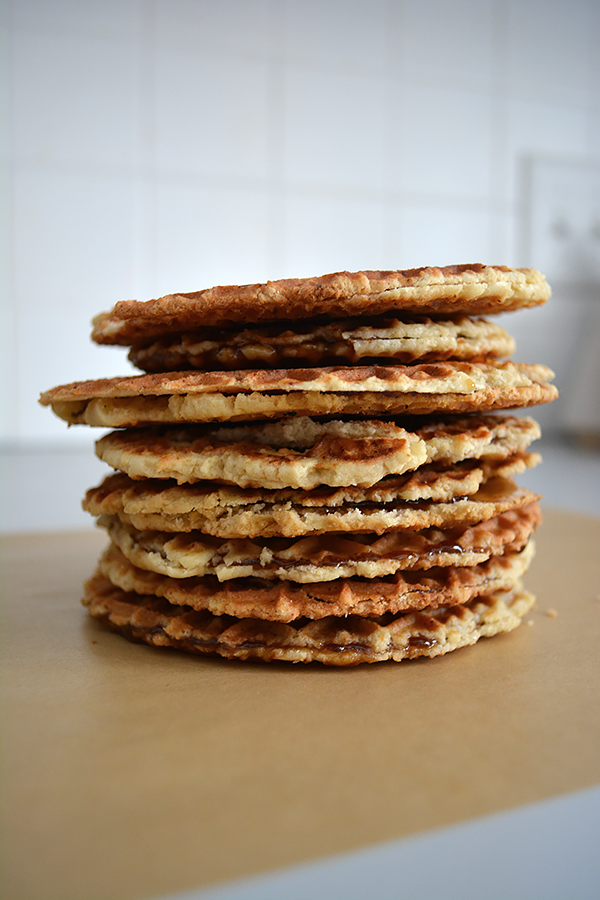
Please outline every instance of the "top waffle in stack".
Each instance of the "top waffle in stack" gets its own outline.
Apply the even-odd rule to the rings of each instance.
[[[480,316],[542,303],[550,294],[544,278],[536,271],[474,265],[392,272],[361,272],[172,295],[144,303],[125,301],[94,320],[95,341],[130,346],[130,360],[148,374],[65,385],[49,391],[40,399],[68,422],[124,428],[99,440],[96,452],[118,472],[87,494],[84,504],[107,530],[112,541],[85,593],[89,611],[134,639],[231,656],[347,663],[439,653],[516,626],[533,600],[518,584],[533,552],[530,537],[539,519],[537,497],[514,484],[512,476],[539,461],[528,447],[540,432],[533,420],[491,413],[551,401],[556,395],[547,367],[501,361],[513,351],[513,341],[504,329]]]
[[[480,266],[459,266],[398,272],[339,273],[318,279],[290,280],[250,286],[213,288],[199,293],[171,295],[146,303],[124,301],[96,319],[93,336],[97,342],[130,345],[133,360],[153,374],[70,384],[45,393],[42,400],[67,422],[116,427],[144,424],[252,420],[294,415],[323,416],[376,414],[381,415],[470,412],[527,406],[552,400],[557,393],[548,383],[553,375],[545,366],[497,361],[512,351],[512,341],[503,329],[472,317],[538,304],[549,296],[544,278],[534,271]],[[176,363],[181,370],[162,369]]]

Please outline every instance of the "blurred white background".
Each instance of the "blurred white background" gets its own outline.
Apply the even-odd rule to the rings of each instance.
[[[3,127],[1,348],[3,377],[1,428],[3,529],[89,526],[78,505],[83,490],[100,479],[104,470],[93,458],[93,431],[67,427],[36,402],[40,391],[63,382],[129,372],[124,350],[94,347],[89,340],[91,316],[125,298],[146,299],[173,291],[350,269],[478,262],[542,266],[556,291],[545,310],[515,314],[504,323],[518,338],[517,358],[555,366],[562,398],[538,416],[550,435],[576,431],[592,444],[600,430],[600,52],[600,4],[595,0],[115,0],[10,0],[2,4]],[[584,456],[580,465],[595,476],[595,457]]]

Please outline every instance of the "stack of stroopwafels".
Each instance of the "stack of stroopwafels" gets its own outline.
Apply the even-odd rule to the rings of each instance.
[[[516,627],[535,601],[520,583],[534,552],[532,536],[540,517],[537,497],[512,478],[540,460],[529,448],[540,432],[533,419],[498,412],[552,401],[557,395],[547,367],[502,361],[515,347],[505,329],[481,316],[544,303],[550,293],[544,277],[532,270],[470,265],[402,271],[339,273],[318,278],[222,287],[143,302],[125,301],[95,319],[93,337],[98,343],[130,346],[130,360],[147,374],[64,385],[42,394],[41,401],[67,422],[116,428],[97,442],[97,454],[116,471],[87,493],[83,505],[109,533],[110,542],[85,590],[84,603],[93,617],[135,641],[227,657],[343,665],[438,655]]]

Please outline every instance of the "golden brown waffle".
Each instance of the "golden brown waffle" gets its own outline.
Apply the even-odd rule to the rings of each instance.
[[[366,618],[357,616],[329,617],[314,621],[302,619],[290,624],[248,618],[242,619],[171,605],[161,599],[121,591],[99,574],[86,583],[83,602],[91,616],[131,640],[196,653],[210,653],[243,660],[258,659],[265,661],[320,662],[329,665],[348,666],[367,662],[412,659],[422,656],[435,657],[475,643],[478,639],[513,630],[532,607],[535,597],[520,588],[482,595],[462,605],[430,609],[379,618]]]
[[[377,366],[327,367],[315,369],[251,370],[151,374],[73,383],[57,387],[41,395],[40,403],[51,406],[56,414],[70,423],[106,427],[121,427],[148,424],[245,420],[277,418],[287,415],[324,415],[373,413],[398,414],[462,413],[514,408],[549,402],[557,396],[557,390],[550,384],[553,374],[546,366],[519,363],[447,362],[409,366]]]
[[[371,420],[318,422],[307,417],[240,427],[211,428],[199,426],[162,429],[132,429],[110,433],[96,442],[96,452],[100,459],[133,478],[170,478],[182,483],[213,481],[263,489],[296,488],[308,490],[324,485],[332,487],[375,485],[388,475],[415,471],[422,465],[434,462],[457,462],[467,459],[500,460],[524,452],[540,433],[538,424],[529,417],[489,416],[403,420],[407,428],[392,421]]]
[[[511,480],[497,477],[488,481],[472,496],[456,496],[448,501],[403,501],[393,486],[394,478],[387,488],[381,481],[376,488],[353,492],[356,496],[345,502],[335,495],[353,493],[348,491],[251,491],[247,494],[242,489],[184,486],[166,487],[162,482],[136,483],[121,474],[110,477],[100,486],[87,492],[83,506],[94,516],[117,515],[122,522],[142,531],[156,530],[176,533],[198,531],[221,538],[290,537],[329,532],[376,533],[399,530],[417,530],[430,527],[444,528],[483,521],[509,509],[534,502],[541,498],[524,488],[517,488]],[[379,499],[366,499],[376,495]]]
[[[375,616],[402,611],[462,604],[481,594],[512,588],[527,570],[534,553],[534,545],[531,539],[524,549],[492,557],[486,562],[471,567],[461,566],[434,567],[428,570],[400,571],[393,576],[381,579],[338,579],[333,581],[302,584],[286,581],[266,581],[255,578],[237,579],[222,583],[214,577],[176,579],[138,568],[131,563],[114,544],[110,544],[100,559],[98,571],[123,591],[162,597],[172,604],[239,618],[258,618],[268,621],[290,622],[302,618],[319,619],[329,616]]]
[[[420,314],[463,313],[469,315],[493,313],[542,304],[551,294],[543,275],[535,270],[469,264],[438,268],[434,267],[392,271],[340,272],[313,278],[284,280],[241,286],[220,286],[197,292],[173,294],[145,302],[121,301],[109,312],[100,314],[94,321],[93,339],[99,343],[130,344],[172,332],[207,327],[226,327],[234,323],[255,323],[276,320],[300,319],[325,314],[330,317],[371,316],[395,310]]]
[[[196,530],[222,537],[253,537],[260,533],[269,537],[275,521],[279,533],[290,537],[280,524],[279,509],[300,508],[305,515],[329,515],[331,511],[343,514],[351,510],[362,511],[364,515],[370,515],[369,505],[385,507],[391,504],[446,503],[475,494],[483,484],[493,478],[508,478],[538,464],[541,458],[538,453],[523,453],[504,460],[475,461],[469,460],[452,465],[437,464],[427,465],[405,475],[389,476],[371,487],[317,488],[311,491],[284,489],[270,491],[261,489],[244,489],[211,482],[175,485],[169,480],[147,479],[136,481],[121,473],[110,474],[99,486],[87,490],[82,507],[93,516],[116,514],[124,521],[141,530],[187,531]],[[244,533],[228,534],[232,528],[239,529],[244,520]],[[247,518],[249,513],[253,518],[252,528]]]
[[[427,569],[435,566],[474,565],[505,552],[522,549],[541,518],[538,505],[534,503],[527,506],[516,508],[476,525],[442,529],[430,528],[412,532],[389,532],[382,535],[350,535],[330,534],[298,538],[263,538],[239,540],[214,538],[198,532],[172,534],[161,532],[141,532],[121,522],[117,516],[102,516],[97,522],[108,531],[112,540],[132,563],[140,568],[177,578],[184,578],[213,575],[223,582],[234,578],[257,577],[267,580],[288,580],[305,583],[353,577],[380,578],[405,569]]]
[[[519,584],[533,553],[532,535],[541,518],[536,495],[515,485],[511,476],[539,462],[528,446],[540,435],[533,419],[491,413],[551,402],[557,396],[548,367],[500,360],[514,351],[514,342],[501,326],[477,317],[542,304],[551,294],[543,276],[535,270],[476,265],[396,271],[365,271],[171,294],[148,302],[124,301],[96,318],[92,335],[96,342],[130,346],[130,360],[147,374],[65,384],[45,392],[39,399],[68,423],[121,429],[99,439],[96,454],[117,471],[86,495],[84,503],[112,540],[83,599],[91,615],[136,641],[241,659],[312,661],[340,665],[438,655],[517,626],[534,601]]]
[[[324,324],[319,320],[303,320],[299,322],[283,322],[260,328],[222,329],[202,328],[195,332],[164,336],[150,343],[134,344],[129,354],[130,361],[137,367],[148,372],[165,372],[191,369],[217,369],[271,368],[360,364],[364,360],[409,364],[450,359],[461,360],[510,356],[514,352],[515,342],[498,323],[461,316],[451,319],[436,321],[429,318],[397,319],[351,319],[330,321]]]

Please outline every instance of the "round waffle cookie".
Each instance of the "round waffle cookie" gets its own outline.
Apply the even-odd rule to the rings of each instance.
[[[424,656],[433,657],[473,644],[481,637],[489,637],[515,629],[534,604],[534,597],[519,586],[511,590],[483,594],[463,604],[372,618],[356,616],[339,617],[331,616],[318,620],[301,619],[293,623],[270,622],[259,619],[233,617],[172,605],[156,597],[123,592],[100,574],[87,581],[83,602],[91,616],[133,641],[195,653],[209,653],[242,660],[259,659],[264,661],[319,662],[329,665],[347,666],[391,660],[398,661]]]
[[[534,554],[534,544],[531,538],[522,550],[510,551],[473,566],[434,567],[428,570],[400,571],[390,577],[379,579],[347,578],[332,581],[300,584],[288,581],[267,581],[256,578],[237,579],[221,583],[214,577],[176,579],[135,567],[112,542],[99,560],[98,572],[124,591],[160,597],[177,606],[187,606],[196,610],[206,610],[216,615],[230,615],[240,618],[258,618],[268,621],[290,622],[302,618],[319,619],[329,616],[375,616],[402,611],[462,604],[481,594],[514,587],[527,569]]]
[[[506,460],[475,461],[469,460],[452,465],[432,464],[402,476],[389,476],[372,487],[316,488],[311,491],[288,489],[273,490],[236,488],[212,482],[176,485],[169,481],[154,479],[135,481],[120,472],[109,475],[99,486],[87,490],[82,507],[95,517],[114,514],[137,529],[186,532],[196,530],[219,537],[294,536],[314,531],[342,530],[355,517],[351,530],[376,531],[378,516],[409,505],[438,503],[447,504],[470,497],[492,478],[508,478],[538,464],[541,458],[537,452],[511,456]]]
[[[134,479],[169,478],[181,483],[217,481],[244,487],[268,489],[295,488],[309,490],[319,487],[372,486],[389,475],[400,475],[434,462],[453,463],[467,459],[504,460],[516,454],[523,454],[540,433],[538,424],[532,418],[494,415],[403,420],[403,426],[394,422],[367,419],[355,421],[318,421],[304,417],[268,423],[241,426],[132,429],[108,433],[96,443],[96,452],[100,459]]]
[[[124,523],[116,516],[101,516],[97,522],[107,530],[112,541],[131,562],[140,568],[175,578],[214,576],[220,581],[249,577],[306,583],[354,577],[379,578],[407,569],[423,569],[447,565],[471,566],[508,551],[523,549],[541,518],[537,502],[510,510],[480,523],[441,529],[433,527],[407,532],[388,532],[380,536],[372,534],[329,534],[297,538],[218,539],[198,532],[172,534],[164,532],[140,531]]]
[[[359,364],[365,360],[408,364],[449,359],[499,358],[512,355],[516,343],[498,323],[462,316],[456,317],[438,321],[424,317],[401,320],[395,318],[370,319],[366,325],[362,319],[337,320],[323,323],[319,320],[304,320],[300,322],[282,322],[261,328],[221,329],[202,328],[195,332],[164,336],[148,343],[135,343],[128,357],[135,366],[147,372],[163,372],[190,369],[219,369],[272,368],[343,364]]]
[[[549,402],[558,394],[550,383],[554,373],[545,366],[508,362],[498,363],[446,361],[408,366],[367,366],[272,370],[249,370],[151,374],[73,383],[57,387],[41,395],[40,403],[51,406],[56,415],[70,423],[106,427],[122,427],[148,424],[247,420],[277,418],[291,414],[304,416],[361,415],[367,408],[370,413],[386,415],[481,412],[522,407]]]
[[[408,478],[390,478],[371,489],[324,489],[312,491],[248,491],[214,485],[168,487],[162,482],[133,482],[127,476],[116,474],[108,478],[98,487],[87,492],[83,505],[93,516],[116,515],[123,522],[141,531],[156,530],[177,533],[196,531],[222,538],[291,537],[330,532],[374,533],[381,534],[386,531],[415,530],[431,527],[443,528],[483,521],[516,506],[529,504],[541,498],[524,488],[518,488],[511,480],[499,477],[489,480],[471,496],[455,496],[447,501],[401,500],[402,489]]]
[[[227,327],[234,323],[254,323],[308,318],[324,314],[332,318],[380,315],[394,310],[425,315],[463,313],[474,315],[493,313],[542,304],[551,294],[543,274],[531,269],[512,269],[502,266],[467,264],[440,268],[428,267],[407,270],[346,272],[334,273],[315,278],[278,280],[260,284],[220,286],[196,292],[172,294],[145,302],[131,300],[118,302],[113,309],[96,317],[92,337],[98,343],[131,345],[170,333],[209,327]]]

